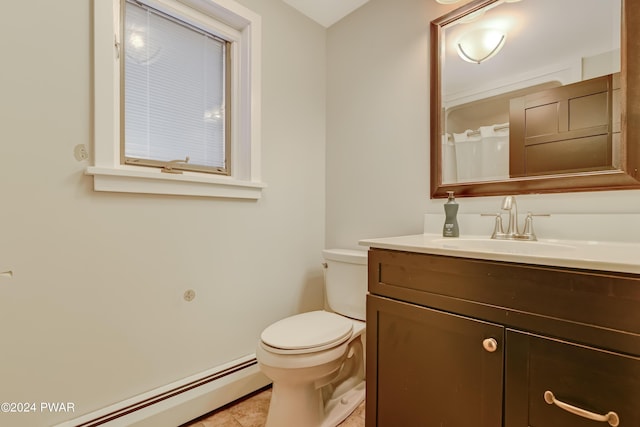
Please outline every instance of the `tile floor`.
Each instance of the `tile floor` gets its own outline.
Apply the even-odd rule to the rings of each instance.
[[[269,387],[206,415],[180,427],[264,427],[266,420],[271,394],[271,388]],[[364,419],[365,413],[364,402],[338,427],[365,427]]]

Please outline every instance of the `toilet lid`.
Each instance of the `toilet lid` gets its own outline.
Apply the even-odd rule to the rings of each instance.
[[[353,321],[334,313],[323,311],[314,311],[293,316],[283,319],[266,328],[261,335],[262,342],[275,349],[290,350],[316,350],[320,348],[329,348],[336,346],[349,339],[352,333]]]

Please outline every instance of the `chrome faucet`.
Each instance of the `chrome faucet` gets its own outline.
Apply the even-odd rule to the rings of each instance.
[[[507,230],[503,232],[502,217],[499,211],[495,216],[496,220],[494,229],[491,239],[510,240],[521,240],[536,241],[537,239],[533,229],[533,216],[551,216],[548,214],[533,214],[528,211],[525,221],[524,231],[521,233],[518,224],[518,218],[517,205],[515,196],[506,196],[503,200],[501,207],[502,210],[509,211],[509,219],[507,225]],[[481,214],[485,216],[489,214]]]
[[[520,234],[518,224],[517,204],[514,196],[506,196],[503,200],[502,205],[500,209],[509,211],[509,219],[506,233],[504,233],[504,238],[509,239],[516,239]]]

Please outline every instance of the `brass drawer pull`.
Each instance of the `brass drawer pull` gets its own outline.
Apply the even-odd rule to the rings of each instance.
[[[545,391],[544,396],[545,403],[553,404],[566,411],[584,418],[596,421],[606,422],[613,427],[619,426],[620,421],[619,417],[616,413],[611,411],[604,415],[597,414],[574,406],[561,401],[557,400],[551,391]]]

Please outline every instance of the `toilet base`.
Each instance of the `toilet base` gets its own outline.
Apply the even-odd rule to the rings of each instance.
[[[328,402],[325,406],[325,418],[320,427],[335,427],[347,418],[365,400],[365,383],[364,379],[361,383],[341,396]]]
[[[286,387],[280,388],[274,383],[267,421],[264,427],[335,427],[347,418],[365,399],[365,383],[363,379],[359,384],[341,395],[324,403],[322,397],[322,390],[312,387]]]

